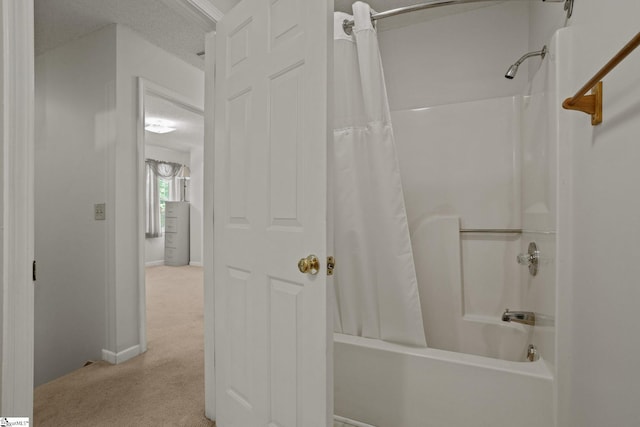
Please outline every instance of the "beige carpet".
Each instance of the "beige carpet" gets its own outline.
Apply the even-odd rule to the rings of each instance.
[[[147,320],[148,352],[120,365],[111,365],[105,362],[98,362],[35,388],[34,423],[36,427],[59,426],[164,426],[203,427],[216,425],[204,417],[203,303],[202,290],[202,269],[197,267],[173,267],[161,266],[147,268]]]

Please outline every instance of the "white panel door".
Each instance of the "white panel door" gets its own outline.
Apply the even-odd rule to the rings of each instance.
[[[326,234],[328,107],[328,79],[333,2],[301,0],[243,0],[217,24],[216,49],[214,234],[216,415],[218,427],[304,427],[332,425],[332,332],[326,272]],[[297,260],[314,253],[320,259],[320,271],[315,275],[300,273]]]

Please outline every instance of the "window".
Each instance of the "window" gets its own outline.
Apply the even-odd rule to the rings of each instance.
[[[175,200],[175,195],[179,195],[179,181],[176,177],[184,165],[168,162],[162,162],[151,159],[146,159],[145,163],[146,181],[146,223],[145,236],[148,238],[155,238],[159,237],[163,234],[165,227],[166,200]]]
[[[166,201],[170,200],[170,192],[171,184],[169,180],[159,179],[158,182],[158,186],[160,210],[160,222],[161,232],[164,233],[165,227],[165,223]]]

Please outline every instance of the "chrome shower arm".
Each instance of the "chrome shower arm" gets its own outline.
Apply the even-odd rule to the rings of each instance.
[[[544,59],[545,55],[546,57],[547,50],[546,44],[542,50],[527,53],[521,57],[521,58],[512,65],[509,68],[505,75],[506,79],[513,79],[517,73],[519,66],[528,58],[536,56],[540,56]]]
[[[527,53],[517,60],[513,65],[518,66],[522,64],[525,60],[531,57],[540,56],[543,60],[546,55],[547,51],[547,47],[545,45],[542,50]]]

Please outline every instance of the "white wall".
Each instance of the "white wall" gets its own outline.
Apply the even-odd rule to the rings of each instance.
[[[380,45],[390,104],[392,111],[516,95],[521,93],[527,83],[527,69],[523,66],[515,80],[509,81],[503,77],[508,67],[528,50],[528,33],[529,19],[528,2],[515,1],[444,16],[426,22],[392,30],[382,31],[379,35]]]
[[[640,406],[638,400],[639,369],[636,355],[640,352],[640,323],[637,318],[640,289],[638,285],[640,249],[640,202],[638,196],[640,145],[640,51],[636,50],[604,79],[604,121],[600,126],[592,127],[588,116],[580,112],[560,111],[560,121],[566,129],[559,160],[559,171],[567,177],[561,182],[559,202],[559,282],[558,331],[559,427],[637,426],[640,422]],[[639,31],[640,3],[635,0],[608,2],[596,0],[577,0],[569,29],[570,70],[566,76],[564,97],[570,96]]]
[[[168,149],[147,144],[145,146],[145,157],[148,158],[187,165],[188,167],[192,167],[190,163],[191,159],[190,153],[186,152]],[[162,265],[164,262],[164,235],[156,238],[145,238],[145,265]]]
[[[110,323],[107,341],[107,349],[116,353],[137,346],[140,340],[138,310],[139,304],[138,269],[144,267],[138,265],[137,248],[137,237],[144,230],[138,230],[137,195],[137,121],[136,114],[138,102],[137,78],[142,77],[183,96],[202,109],[204,102],[204,72],[186,63],[144,40],[133,31],[123,26],[117,26],[117,97],[118,101],[117,120],[118,138],[115,153],[115,167],[116,173],[112,182],[115,193],[111,194],[116,216],[116,221],[112,241],[114,253],[113,303],[108,308],[108,316]]]
[[[440,302],[424,309],[428,344],[439,348],[514,359],[523,357],[528,334],[524,328],[502,323],[500,317],[504,308],[521,309],[520,267],[514,262],[520,245],[518,235],[465,235],[456,242],[458,260],[463,259],[456,275],[448,266],[446,272],[425,271],[431,244],[419,232],[431,233],[426,227],[439,215],[458,215],[464,228],[520,228],[520,202],[519,121],[520,97],[527,84],[527,68],[523,66],[515,80],[504,79],[506,69],[529,49],[529,5],[525,2],[504,3],[446,15],[422,23],[380,32],[379,38],[397,145],[420,288],[439,289]],[[452,317],[437,322],[429,315],[436,312]],[[437,277],[450,283],[450,287],[430,282]]]
[[[41,384],[82,366],[86,360],[100,359],[105,340],[108,234],[115,215],[112,202],[106,205],[106,221],[94,221],[93,204],[107,201],[109,171],[108,154],[114,143],[116,33],[116,26],[111,26],[36,57],[35,207],[36,211],[35,245],[38,262],[38,278],[35,294],[35,385]]]

